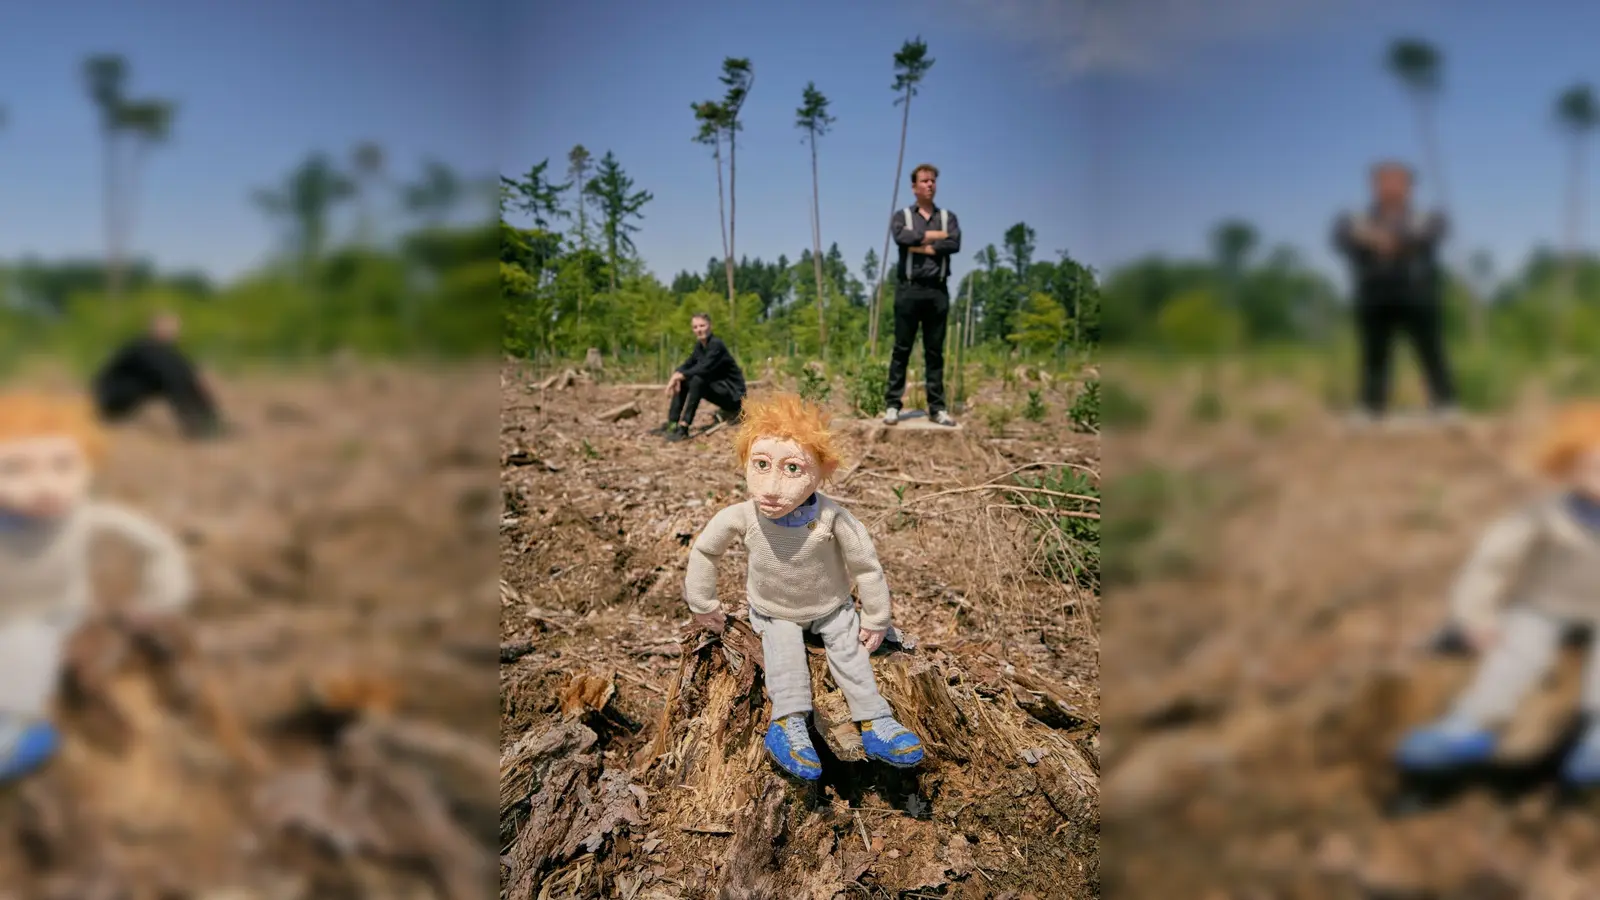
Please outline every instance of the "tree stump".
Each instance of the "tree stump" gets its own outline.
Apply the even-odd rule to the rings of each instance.
[[[652,744],[636,759],[635,772],[654,790],[652,826],[665,835],[669,859],[723,858],[721,897],[831,897],[851,882],[866,878],[887,891],[928,889],[965,880],[969,870],[953,864],[948,847],[955,835],[987,835],[972,851],[979,867],[989,860],[1002,870],[1011,846],[1023,848],[1029,861],[1005,887],[1053,896],[1086,896],[1097,842],[1098,771],[1091,759],[1064,731],[1038,720],[1016,704],[1009,684],[977,685],[958,657],[937,648],[909,650],[887,643],[873,659],[879,687],[900,721],[921,736],[927,757],[917,769],[899,770],[866,759],[845,701],[830,677],[822,647],[807,648],[815,700],[812,735],[825,771],[820,781],[809,785],[787,777],[769,761],[762,741],[771,716],[763,684],[761,640],[742,619],[730,619],[723,636],[688,638]],[[733,824],[731,838],[705,833],[707,823]],[[1032,685],[1047,684],[1035,673]]]

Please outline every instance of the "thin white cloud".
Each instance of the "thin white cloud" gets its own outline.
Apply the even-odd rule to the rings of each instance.
[[[1380,0],[947,0],[965,25],[984,29],[1000,39],[1027,48],[1050,77],[1066,81],[1088,74],[1151,76],[1172,72],[1198,50],[1305,32],[1339,19],[1394,5]]]

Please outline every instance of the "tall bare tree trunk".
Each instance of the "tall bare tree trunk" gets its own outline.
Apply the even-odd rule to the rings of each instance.
[[[813,173],[813,263],[817,292],[817,310],[819,318],[819,355],[825,362],[827,333],[826,327],[823,276],[821,253],[820,218],[820,202],[819,181],[815,132],[811,136],[811,153]]]
[[[970,277],[968,295],[968,302],[965,317],[965,328],[964,337],[968,348],[972,347],[975,343],[973,334],[976,318],[974,308],[974,301],[975,283],[979,276],[979,272],[975,270]]]
[[[737,351],[737,314],[734,275],[736,212],[736,138],[736,119],[730,124],[729,137],[729,147],[730,153],[729,166],[728,201],[728,254],[727,265],[730,293],[730,305],[731,319],[729,324],[728,341],[731,350]]]
[[[886,227],[884,246],[875,305],[869,329],[870,339],[870,352],[875,355],[877,346],[879,317],[881,313],[882,297],[888,262],[887,255],[893,233],[888,231],[889,223],[885,223]],[[891,206],[891,221],[898,209],[898,193],[903,166],[904,153],[908,128],[911,91],[908,85],[905,95],[901,138]]]
[[[584,251],[588,251],[588,236],[586,220],[583,171],[580,169],[577,176],[577,182],[578,190],[577,197],[580,231],[580,246]],[[580,276],[580,283],[576,317],[577,325],[581,330],[582,324],[583,310],[588,291],[588,284],[586,263],[579,268]]]
[[[116,160],[116,132],[108,126],[103,129],[104,204],[105,232],[107,248],[106,272],[107,276],[106,288],[109,300],[117,300],[122,295],[124,278],[122,255],[120,244],[120,209]]]
[[[1415,106],[1427,173],[1432,183],[1432,190],[1440,211],[1449,217],[1452,209],[1439,147],[1432,95],[1419,93],[1415,95]],[[1461,283],[1468,296],[1469,306],[1469,324],[1474,343],[1481,343],[1485,336],[1485,327],[1483,301],[1474,285],[1463,279]]]
[[[1579,260],[1584,204],[1584,178],[1585,136],[1576,135],[1572,138],[1570,162],[1570,188],[1568,200],[1567,249],[1563,270],[1561,295],[1562,299],[1561,321],[1564,326],[1567,315],[1576,301],[1576,277]]]
[[[117,227],[118,237],[119,256],[125,260],[131,253],[131,237],[134,232],[135,219],[137,206],[139,177],[142,171],[149,145],[146,141],[136,138],[126,169],[121,179],[123,187]],[[126,271],[122,276],[122,287],[126,288]]]
[[[731,244],[726,213],[727,206],[725,201],[720,153],[721,139],[719,135],[716,143],[714,153],[717,169],[719,208],[719,217],[721,222],[726,276],[730,315],[729,328],[732,329],[736,323],[736,304],[735,281]]]

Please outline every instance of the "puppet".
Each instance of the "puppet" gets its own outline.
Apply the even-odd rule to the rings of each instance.
[[[822,636],[831,674],[843,692],[869,757],[898,767],[913,767],[924,757],[920,739],[895,720],[891,708],[878,691],[869,659],[891,626],[890,593],[871,538],[864,525],[840,505],[816,489],[837,469],[839,459],[824,411],[790,393],[747,403],[735,443],[752,499],[719,510],[694,542],[688,564],[684,595],[698,625],[720,634],[726,617],[717,595],[715,563],[738,537],[748,550],[747,593],[751,626],[762,637],[766,688],[773,708],[764,746],[783,771],[811,781],[821,777],[820,761],[807,729],[806,715],[814,709],[803,635],[808,629]],[[852,598],[852,585],[862,600],[859,614]]]
[[[131,510],[91,497],[93,477],[106,452],[105,439],[88,404],[43,394],[15,392],[0,395],[0,784],[20,778],[50,760],[60,740],[48,713],[62,668],[66,641],[93,606],[90,554],[92,539],[104,533],[126,540],[144,553],[145,566],[136,609],[145,612],[173,611],[186,605],[192,592],[191,577],[181,545],[164,529]]]
[[[1472,681],[1443,718],[1410,733],[1397,753],[1402,769],[1420,772],[1449,770],[1489,761],[1497,749],[1497,732],[1550,670],[1566,633],[1574,626],[1600,626],[1600,433],[1600,403],[1585,402],[1563,408],[1533,448],[1531,463],[1556,489],[1492,524],[1457,579],[1451,602],[1452,624],[1483,657]],[[1600,786],[1600,640],[1592,641],[1581,705],[1586,721],[1581,738],[1562,766],[1562,778],[1574,786]]]

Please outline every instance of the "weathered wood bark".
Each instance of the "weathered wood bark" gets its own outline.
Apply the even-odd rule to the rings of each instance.
[[[636,401],[629,402],[597,414],[599,420],[612,423],[640,415],[641,411]]]
[[[812,736],[825,770],[820,783],[804,784],[782,775],[768,759],[762,742],[769,720],[760,640],[743,620],[731,619],[723,636],[687,640],[653,742],[635,760],[635,770],[658,793],[651,825],[733,823],[733,839],[673,829],[666,842],[685,859],[721,858],[721,897],[829,897],[869,871],[886,890],[910,890],[963,881],[970,870],[948,851],[954,834],[988,834],[988,840],[970,851],[1002,868],[1000,844],[1025,848],[1030,869],[1016,886],[1061,896],[1088,896],[1063,886],[1087,884],[1097,837],[1098,774],[1095,765],[1066,732],[1034,717],[1014,702],[1014,691],[1034,696],[1018,684],[980,691],[957,658],[937,649],[908,650],[890,643],[873,658],[879,686],[900,721],[922,736],[928,758],[916,769],[898,770],[867,759],[843,697],[832,681],[821,646],[807,647],[815,701]],[[861,839],[835,838],[844,807],[877,812],[853,830]],[[1048,698],[1065,697],[1067,692],[1036,673],[1027,673],[1028,684]]]

